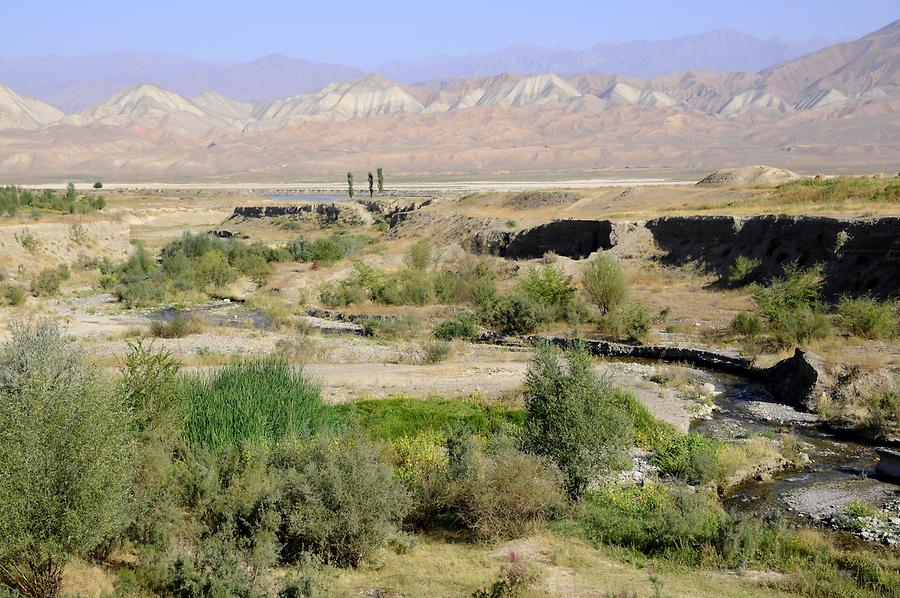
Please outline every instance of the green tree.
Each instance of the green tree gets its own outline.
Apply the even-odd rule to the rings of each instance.
[[[347,175],[348,190],[348,194],[351,199],[354,195],[353,176],[352,172],[348,172]]]
[[[605,254],[600,254],[587,266],[582,277],[582,284],[585,291],[593,302],[603,314],[608,314],[624,302],[628,294],[627,280],[623,270],[615,258]]]
[[[96,189],[101,189],[103,188],[103,184],[101,181],[97,181],[93,184],[93,188]]]
[[[65,193],[65,198],[68,203],[74,203],[77,199],[77,194],[74,183],[69,182],[67,186],[66,195]]]
[[[383,169],[380,167],[378,167],[376,172],[377,174],[377,185],[379,193],[384,193],[384,180]]]
[[[537,347],[526,377],[524,441],[526,448],[553,461],[565,475],[568,494],[577,500],[590,482],[600,475],[623,468],[627,460],[627,448],[633,443],[633,419],[624,407],[617,391],[606,381],[599,378],[594,369],[592,360],[585,348],[578,346],[566,354],[567,368],[562,367],[554,349],[547,344]]]
[[[373,195],[373,190],[374,180],[372,172],[370,172],[372,171],[368,172],[368,185],[370,196],[371,198]]]
[[[97,369],[89,364],[77,347],[65,341],[54,323],[43,321],[33,327],[14,323],[11,339],[0,351],[0,503],[4,506],[0,526],[0,582],[26,596],[58,596],[63,566],[70,557],[83,557],[121,533],[128,521],[129,493],[134,474],[135,443],[130,434],[129,417],[118,393],[110,392]]]

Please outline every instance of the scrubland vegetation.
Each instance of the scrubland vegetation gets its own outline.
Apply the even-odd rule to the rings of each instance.
[[[115,379],[102,374],[53,324],[14,327],[12,340],[0,349],[0,493],[5,515],[0,520],[0,582],[24,596],[55,595],[70,559],[87,560],[115,577],[116,595],[243,596],[330,596],[343,568],[367,567],[387,553],[415,554],[420,540],[437,541],[448,534],[470,546],[541,533],[603,547],[620,547],[619,558],[668,570],[766,569],[785,573],[760,584],[808,596],[876,596],[900,592],[897,555],[871,550],[843,550],[818,533],[725,513],[715,490],[753,450],[679,432],[655,420],[634,398],[598,377],[586,352],[576,347],[564,360],[550,347],[537,347],[521,402],[489,404],[476,400],[391,398],[333,406],[322,403],[317,387],[299,370],[279,360],[242,361],[208,374],[183,373],[173,357],[141,341],[131,344]],[[514,556],[495,581],[471,582],[465,591],[480,596],[530,595],[537,581],[525,557]],[[661,477],[638,484],[617,481],[616,473],[629,465],[634,445],[651,450]]]
[[[74,186],[70,183],[65,193],[60,194],[48,189],[38,193],[33,191],[12,186],[0,187],[0,214],[11,217],[25,213],[32,216],[38,216],[42,213],[85,214],[103,209],[107,203],[101,195],[87,195],[79,196]]]

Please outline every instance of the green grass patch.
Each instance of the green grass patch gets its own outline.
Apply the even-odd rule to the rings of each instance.
[[[237,448],[247,442],[271,444],[289,435],[311,435],[324,428],[333,428],[338,423],[336,416],[320,401],[319,388],[298,369],[280,361],[262,360],[229,365],[211,374],[198,374],[185,379],[186,420],[185,435],[190,445],[197,447],[203,446],[213,449],[232,447]]]
[[[332,407],[336,414],[345,419],[357,418],[363,429],[376,439],[391,440],[406,436],[413,436],[425,432],[443,432],[451,427],[461,425],[478,434],[488,435],[509,427],[520,427],[525,417],[522,410],[496,405],[488,405],[457,399],[434,397],[424,399],[397,396],[383,399],[364,400]]]

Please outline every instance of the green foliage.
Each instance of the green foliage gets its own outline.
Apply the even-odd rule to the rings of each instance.
[[[768,331],[777,345],[783,347],[799,344],[812,339],[824,338],[829,334],[830,325],[819,304],[819,295],[822,285],[822,271],[820,266],[804,270],[795,263],[785,267],[785,273],[783,277],[773,280],[768,287],[754,286],[751,293],[757,314],[766,322]]]
[[[168,433],[177,428],[181,421],[181,411],[183,407],[181,388],[178,378],[180,363],[164,350],[154,350],[153,345],[140,339],[128,344],[128,350],[121,364],[119,390],[123,403],[131,414],[133,425],[138,432],[154,429],[159,432]]]
[[[607,381],[599,379],[593,368],[592,359],[584,348],[579,347],[567,353],[567,369],[562,367],[555,352],[550,346],[537,346],[526,380],[524,441],[528,450],[551,459],[565,475],[567,490],[571,497],[579,497],[588,484],[598,476],[624,467],[627,461],[627,448],[631,446],[634,436],[632,417],[622,406],[615,391]]]
[[[426,270],[432,266],[434,260],[432,243],[426,239],[422,239],[413,244],[408,250],[405,256],[405,262],[408,268],[415,270]]]
[[[894,203],[900,201],[900,179],[894,178],[875,179],[868,177],[834,177],[836,178],[806,179],[780,185],[768,201],[783,203],[838,203],[853,200]]]
[[[711,481],[723,481],[725,474],[719,459],[722,443],[714,439],[698,434],[691,433],[684,435],[675,436],[664,446],[658,447],[651,460],[653,464],[658,466],[662,474],[674,477],[691,484],[699,484]]]
[[[547,321],[554,321],[565,319],[574,302],[576,289],[572,283],[572,278],[554,266],[545,266],[540,268],[532,268],[523,276],[516,281],[516,290],[518,294],[531,300],[534,305],[538,306],[547,314],[543,317]]]
[[[616,259],[606,254],[601,253],[588,265],[582,276],[582,285],[596,307],[604,314],[612,312],[624,302],[628,295],[628,283],[624,272]]]
[[[473,593],[473,598],[516,598],[523,595],[527,595],[527,591],[532,587],[537,580],[537,576],[529,570],[525,562],[519,554],[510,550],[510,562],[504,566],[498,578],[489,586]]]
[[[399,315],[399,316],[375,317],[366,318],[358,322],[363,328],[363,333],[368,336],[385,339],[394,339],[399,337],[408,338],[414,335],[420,327],[421,323],[417,317],[408,315]]]
[[[858,298],[842,297],[837,308],[837,321],[840,327],[849,333],[862,338],[872,339],[891,338],[897,335],[900,330],[900,313],[897,306],[886,302],[880,302],[873,298],[866,297]]]
[[[85,557],[100,545],[117,537],[125,527],[134,462],[134,443],[129,436],[128,413],[119,396],[105,387],[97,370],[87,363],[78,348],[62,339],[56,325],[45,321],[31,327],[14,323],[11,340],[0,349],[0,502],[3,506],[0,528],[0,581],[27,595],[57,595],[63,564],[73,556]]]
[[[9,283],[0,283],[0,297],[7,305],[14,306],[18,306],[24,303],[26,298],[26,290],[20,285]]]
[[[401,397],[391,397],[383,399],[358,401],[332,407],[336,414],[343,419],[357,420],[363,429],[372,436],[379,439],[392,440],[406,436],[413,437],[422,433],[432,433],[441,434],[450,428],[462,427],[475,433],[483,435],[494,434],[506,429],[520,427],[524,417],[522,411],[495,405],[435,397],[420,399]]]
[[[529,298],[516,294],[511,294],[499,297],[492,305],[482,308],[480,316],[483,322],[488,325],[494,327],[502,333],[511,335],[532,333],[543,323],[545,313]]]
[[[433,328],[433,333],[436,338],[443,340],[450,340],[457,339],[471,340],[477,335],[479,327],[476,319],[470,312],[463,312],[440,322]]]
[[[186,439],[192,446],[216,449],[241,446],[247,441],[273,443],[288,435],[309,435],[332,424],[330,413],[320,401],[318,388],[298,370],[283,362],[274,360],[262,360],[229,365],[211,374],[196,374],[186,381]]]
[[[639,302],[632,302],[625,307],[621,314],[621,318],[625,338],[632,342],[644,342],[651,329],[653,321],[653,316],[647,307],[643,304]]]
[[[376,172],[377,182],[377,186],[379,193],[384,193],[384,178],[383,169],[380,167],[378,167]]]
[[[354,193],[353,176],[352,172],[347,172],[348,195],[351,199],[354,197]]]
[[[662,554],[688,551],[689,560],[691,550],[698,550],[704,545],[711,545],[718,541],[726,517],[713,492],[706,489],[693,490],[677,486],[670,489],[665,485],[651,484],[640,486],[620,486],[616,484],[608,484],[595,491],[588,492],[580,503],[579,522],[583,535],[594,544],[612,544],[636,549],[646,554]]]
[[[303,237],[296,239],[287,245],[286,250],[295,261],[329,265],[339,261],[349,254],[357,252],[361,243],[357,237],[353,237],[337,235],[333,235],[326,237],[321,237],[309,242]]]
[[[271,273],[270,263],[283,260],[287,253],[274,250],[260,243],[247,244],[237,239],[221,239],[210,235],[185,233],[182,237],[166,245],[160,253],[160,264],[140,245],[124,263],[105,272],[100,285],[111,290],[129,307],[146,306],[160,303],[173,294],[187,292],[199,292],[208,293],[226,286],[240,276],[246,276],[261,284],[265,282]]]
[[[150,335],[157,338],[163,338],[167,339],[182,338],[200,331],[200,325],[196,320],[188,316],[176,313],[167,320],[152,320],[149,330]]]
[[[73,185],[64,195],[59,195],[50,189],[37,192],[12,186],[0,187],[0,214],[4,213],[9,216],[15,216],[21,208],[28,208],[33,214],[42,211],[50,211],[63,214],[85,214],[105,207],[105,201],[98,197],[93,198],[85,196],[79,199]]]
[[[368,186],[370,197],[372,197],[374,192],[374,179],[373,175],[371,171],[369,171],[367,176],[368,180]]]
[[[34,277],[31,283],[31,287],[32,293],[36,296],[51,296],[57,294],[59,291],[61,283],[70,277],[70,272],[67,265],[61,263],[61,265],[43,270]]]
[[[380,459],[378,449],[363,436],[353,435],[333,438],[325,435],[306,443],[290,442],[280,445],[273,458],[272,467],[277,471],[281,495],[279,502],[283,526],[279,532],[282,556],[289,561],[308,551],[318,555],[326,562],[342,566],[356,566],[384,544],[396,531],[409,506],[408,496],[389,465]]]
[[[93,184],[93,188],[96,189],[101,189],[103,188],[103,184],[101,181],[97,181]]]
[[[19,242],[23,248],[32,253],[36,251],[40,246],[40,241],[37,236],[36,236],[29,231],[25,231],[20,235],[15,233],[15,237]]]
[[[731,320],[730,327],[735,333],[751,339],[758,337],[762,331],[762,320],[757,314],[749,312],[740,312]]]
[[[498,296],[497,283],[497,273],[489,261],[482,259],[467,259],[462,261],[453,268],[448,268],[436,273],[434,277],[434,284],[436,296],[441,303],[448,304],[468,304],[479,308],[492,305]]]
[[[761,264],[761,260],[740,255],[729,268],[728,275],[728,281],[735,286],[745,286],[753,281]]]
[[[427,364],[436,364],[444,361],[449,358],[452,352],[452,346],[450,342],[438,339],[426,342],[423,347],[423,355],[421,356],[420,363]]]

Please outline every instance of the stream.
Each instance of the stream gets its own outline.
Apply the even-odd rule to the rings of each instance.
[[[735,377],[707,372],[704,377],[709,377],[723,393],[713,400],[716,406],[711,419],[694,421],[691,431],[726,440],[746,437],[754,434],[771,436],[786,432],[798,440],[798,450],[809,456],[809,463],[798,469],[789,469],[772,472],[770,479],[753,479],[743,482],[730,490],[722,500],[728,510],[762,515],[777,512],[794,521],[826,520],[857,498],[876,505],[900,497],[900,486],[888,480],[877,477],[874,469],[878,459],[873,446],[838,437],[820,428],[813,414],[797,411],[788,406],[772,402],[764,388],[758,384]]]

